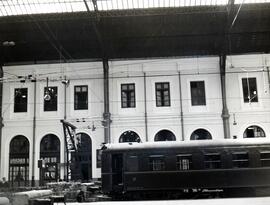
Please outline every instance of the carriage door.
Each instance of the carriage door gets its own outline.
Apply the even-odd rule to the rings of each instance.
[[[112,180],[113,186],[118,186],[123,184],[123,154],[113,154],[112,157],[112,172],[113,172],[112,176]]]

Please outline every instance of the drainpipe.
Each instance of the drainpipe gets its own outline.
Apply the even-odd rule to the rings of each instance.
[[[2,110],[2,104],[3,88],[3,81],[0,81],[0,170],[3,170],[1,166],[1,160],[2,158],[1,153],[2,137],[2,129],[3,125]],[[4,77],[3,76],[3,69],[1,64],[0,66],[0,78]]]
[[[270,72],[269,67],[267,67],[268,79],[269,91],[270,89]]]
[[[146,74],[144,71],[144,99],[145,115],[144,114],[145,121],[145,139],[147,143],[148,140],[148,124],[147,109],[147,97],[146,82]]]
[[[224,137],[225,139],[229,139],[230,137],[230,132],[229,117],[230,117],[227,105],[226,92],[226,74],[225,70],[226,64],[226,55],[222,54],[221,56],[220,54],[220,74],[221,84],[222,102],[223,107],[222,111],[222,115],[221,115],[223,122]]]
[[[35,173],[35,151],[36,135],[36,94],[37,86],[36,79],[35,79],[31,82],[34,82],[34,93],[33,100],[34,98],[33,107],[33,143],[32,150],[33,148],[32,157],[32,184],[31,184],[33,188],[35,185],[35,181],[34,177]]]
[[[63,83],[64,87],[64,120],[66,120],[67,116],[67,104],[66,106],[67,102],[67,96],[66,98],[67,93],[67,89],[68,83],[66,79],[66,75],[64,78],[65,79],[65,83]]]
[[[110,133],[110,129],[111,119],[110,120],[111,114],[109,108],[109,70],[108,59],[103,59],[103,77],[104,95],[104,108],[103,119],[102,123],[104,127],[104,137],[105,143],[111,143]]]
[[[185,140],[184,125],[183,111],[182,96],[181,80],[181,75],[180,71],[178,71],[179,87],[179,91],[180,101],[179,99],[180,103],[180,117],[181,129],[182,141],[184,141]]]
[[[65,79],[65,83],[63,83],[64,87],[64,120],[66,120],[67,116],[67,104],[66,106],[67,102],[67,86],[68,84],[66,80],[66,76],[63,78]],[[65,165],[67,168],[64,168],[64,180],[68,182],[69,178],[68,180],[68,168],[69,165],[67,164]],[[65,145],[64,152],[65,152],[64,155],[64,163],[66,162],[68,163],[68,151],[66,146]],[[63,134],[65,135],[65,132],[66,132],[63,126]],[[64,139],[65,137],[64,135]]]

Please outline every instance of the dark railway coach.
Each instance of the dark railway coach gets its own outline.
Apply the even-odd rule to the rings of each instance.
[[[202,141],[180,142],[165,142],[143,143],[132,143],[110,144],[104,146],[102,157],[102,186],[103,192],[111,195],[117,194],[152,191],[174,191],[179,192],[192,189],[209,189],[249,188],[266,187],[270,187],[270,143],[264,140],[252,139],[247,139],[243,140]]]

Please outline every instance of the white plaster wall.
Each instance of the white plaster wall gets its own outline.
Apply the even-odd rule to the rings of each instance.
[[[26,137],[28,139],[29,143],[29,152],[32,153],[32,126],[31,122],[27,122],[20,121],[20,126],[18,126],[19,122],[14,122],[8,123],[10,124],[4,123],[5,127],[2,128],[1,155],[1,168],[0,177],[6,177],[6,179],[8,179],[8,175],[9,155],[9,146],[11,141],[14,137],[18,135],[22,135]],[[29,179],[31,179],[32,172],[29,169]],[[30,154],[29,158],[29,162],[31,163],[32,159],[32,155]],[[28,165],[30,165],[31,168],[31,164]]]
[[[163,129],[169,130],[175,134],[177,141],[190,139],[192,132],[200,128],[208,130],[211,134],[214,140],[224,138],[222,119],[222,100],[218,57],[203,57],[199,58],[159,59],[119,61],[110,61],[110,78],[109,83],[110,91],[111,133],[112,143],[118,143],[120,135],[127,130],[132,130],[140,136],[142,141],[146,141],[145,119],[144,74],[146,75],[146,97],[148,128],[148,141],[154,141],[155,134]],[[37,82],[37,115],[35,168],[35,178],[38,179],[37,161],[39,157],[39,148],[41,137],[51,133],[59,137],[61,144],[61,162],[64,162],[64,138],[60,121],[64,116],[64,86],[60,81],[65,77],[71,81],[67,87],[67,120],[79,128],[76,132],[83,132],[89,135],[92,141],[92,159],[93,163],[92,170],[94,178],[100,178],[100,169],[96,168],[96,151],[104,141],[104,128],[101,123],[104,108],[102,62],[89,62],[87,63],[55,64],[12,66],[4,67],[4,71],[17,75],[36,75],[42,80]],[[270,96],[268,76],[266,72],[252,72],[256,70],[263,69],[270,65],[270,55],[244,55],[227,57],[226,80],[226,86],[228,107],[230,114],[231,137],[235,136],[241,138],[245,129],[251,125],[257,125],[263,128],[267,136],[270,137]],[[2,130],[2,144],[1,177],[8,177],[9,144],[12,138],[17,135],[25,135],[30,141],[30,167],[29,180],[33,174],[31,169],[33,136],[33,83],[5,82],[3,88],[3,110],[4,126]],[[247,104],[243,103],[241,77],[256,77],[259,99],[258,103]],[[46,84],[45,77],[50,79],[49,86],[58,86],[58,112],[44,112],[42,98]],[[156,107],[155,88],[155,82],[170,82],[171,107]],[[191,106],[190,81],[198,81],[205,81],[206,106]],[[28,113],[13,113],[13,106],[14,88],[28,87]],[[136,108],[121,108],[121,91],[120,87],[122,83],[135,83],[136,101]],[[78,111],[74,110],[74,85],[88,85],[88,110]],[[184,121],[184,136],[181,136],[179,76],[180,72]],[[94,132],[89,128],[93,125],[97,128]],[[5,77],[11,79],[11,75],[5,74]],[[233,113],[237,124],[233,125],[234,120]],[[63,176],[63,169],[61,169],[61,179]]]
[[[93,160],[92,172],[93,178],[100,178],[100,169],[96,167],[96,149],[100,149],[101,142],[104,142],[103,128],[101,124],[103,109],[103,86],[102,63],[75,63],[73,64],[52,64],[34,65],[12,66],[4,67],[4,71],[17,76],[35,75],[38,80],[37,82],[36,111],[36,122],[35,163],[35,179],[39,179],[39,171],[37,167],[37,161],[39,157],[40,140],[47,134],[54,134],[60,139],[61,147],[61,153],[60,162],[64,163],[64,142],[63,129],[60,120],[64,118],[64,92],[65,86],[61,82],[65,75],[70,82],[67,88],[67,121],[69,121],[79,128],[77,131],[85,133],[89,135],[92,141],[92,162]],[[0,176],[8,178],[8,172],[9,144],[12,138],[17,135],[23,135],[28,138],[30,145],[30,167],[29,180],[32,176],[33,140],[33,122],[34,82],[27,81],[26,83],[14,82],[8,82],[3,84],[3,120],[4,126],[2,130],[3,134],[2,143],[3,147],[1,156],[4,156],[1,163],[2,170]],[[43,112],[43,96],[47,75],[49,78],[49,86],[58,86],[58,107],[57,111]],[[88,102],[89,100],[88,110],[84,111],[74,111],[74,85],[88,85]],[[14,113],[13,109],[14,105],[14,88],[28,87],[28,108],[26,113]],[[95,132],[87,128],[93,125],[96,127]],[[61,178],[64,178],[64,170],[61,166]],[[81,118],[85,118],[85,122],[82,122]],[[76,119],[80,119],[80,122],[76,122]],[[12,78],[8,74],[7,78]],[[15,78],[14,80],[19,81]]]
[[[144,104],[144,72],[146,76],[146,98],[147,110],[148,132],[148,141],[153,141],[157,132],[163,129],[167,129],[171,131],[175,134],[177,140],[182,140],[180,118],[180,111],[179,73],[180,71],[181,80],[185,134],[184,139],[189,141],[191,132],[197,129],[203,127],[211,132],[213,139],[224,138],[221,115],[222,109],[222,101],[219,70],[219,57],[210,57],[206,58],[193,58],[171,59],[157,59],[129,61],[114,61],[110,63],[111,85],[110,93],[112,118],[112,132],[113,142],[118,142],[120,136],[124,131],[131,130],[137,132],[144,143],[146,139],[145,133]],[[206,106],[191,106],[190,85],[190,81],[196,81],[201,80],[205,81],[206,101]],[[136,103],[136,108],[121,108],[121,98],[120,85],[123,83],[135,83]],[[167,107],[156,107],[155,82],[169,82],[170,88],[171,106]]]
[[[256,125],[261,127],[265,132],[267,138],[270,137],[270,100],[269,79],[267,71],[267,66],[269,69],[270,63],[270,54],[255,54],[251,55],[227,56],[226,79],[226,83],[227,97],[228,107],[230,114],[231,136],[236,136],[241,139],[246,128],[252,125]],[[256,79],[257,86],[258,102],[244,103],[243,97],[242,84],[242,78],[247,78],[249,77],[255,77]]]

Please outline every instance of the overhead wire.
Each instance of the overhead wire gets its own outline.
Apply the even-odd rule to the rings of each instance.
[[[231,30],[234,25],[235,22],[238,16],[243,4],[245,0],[242,0],[242,2],[239,7],[235,16],[231,24],[230,29]]]
[[[144,77],[143,72],[139,71],[134,72],[135,73],[140,73],[138,74],[130,75],[131,72],[132,74],[132,70],[127,73],[123,72],[119,72],[117,73],[122,75],[115,76],[116,73],[112,73],[109,77],[109,79],[123,79],[142,78]],[[37,73],[37,81],[44,81],[45,78],[49,76],[52,77],[50,78],[55,77],[56,79],[51,80],[54,81],[58,81],[62,80],[59,76],[63,75],[63,71],[57,71],[53,72],[50,72],[38,74]],[[177,76],[179,75],[177,71],[175,70],[166,70],[168,71],[163,71],[164,73],[159,72],[158,74],[149,74],[145,76],[149,78],[160,77],[165,76],[163,77]],[[180,76],[190,76],[211,75],[218,75],[221,73],[218,71],[216,72],[203,72],[189,73],[185,73],[181,72]],[[99,80],[103,79],[103,76],[98,76],[103,74],[100,74],[102,73],[93,75],[93,73],[91,77],[78,77],[70,77],[69,80]],[[247,70],[243,69],[244,67],[242,68],[240,67],[238,68],[242,70],[234,71],[230,71],[226,72],[226,75],[234,74],[238,74],[245,73],[246,75]],[[267,72],[269,71],[262,69],[266,66],[261,66],[256,68],[259,68],[255,70],[248,70],[249,73],[260,73]],[[88,68],[84,68],[82,69],[77,69],[77,73],[79,71],[85,71],[90,69]],[[73,69],[70,71],[65,71],[65,74],[70,73],[74,73]],[[93,69],[101,69],[101,67],[97,67],[95,68],[90,68]],[[176,72],[174,73],[168,74],[168,72]],[[184,70],[187,72],[190,70]],[[2,79],[0,77],[0,83]],[[54,75],[55,76],[50,76],[50,75]],[[87,74],[83,74],[84,76]],[[43,80],[43,76],[45,76],[44,78]],[[40,77],[42,79],[38,79]],[[16,80],[16,78],[13,79]],[[256,67],[251,67],[254,68]]]
[[[50,33],[50,35],[44,30],[41,26],[31,14],[29,14],[29,16],[36,25],[38,28],[40,30],[47,40],[51,45],[58,53],[61,57],[62,58],[67,62],[67,60],[65,56],[62,53],[61,48],[69,58],[69,59],[72,63],[74,59],[73,58],[59,42],[47,23],[46,21],[45,23]],[[89,88],[93,93],[97,98],[98,96],[94,91],[92,88]],[[81,79],[81,78],[78,74],[76,70],[72,71],[76,73],[78,78]],[[58,45],[51,40],[50,36],[58,43]],[[71,69],[73,69],[72,66]]]

